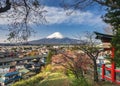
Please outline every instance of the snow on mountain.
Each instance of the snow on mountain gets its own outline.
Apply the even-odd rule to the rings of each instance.
[[[56,32],[52,34],[46,37],[46,38],[50,39],[55,38],[60,39],[64,38],[62,34],[60,32]]]
[[[29,44],[78,44],[79,42],[79,40],[69,38],[65,37],[63,37],[63,36],[60,32],[56,32],[50,35],[45,38],[31,41],[30,40]]]

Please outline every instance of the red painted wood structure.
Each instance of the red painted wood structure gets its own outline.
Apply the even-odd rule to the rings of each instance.
[[[114,83],[120,84],[120,80],[119,82],[116,78],[116,72],[120,72],[120,70],[117,70],[116,68],[115,63],[113,60],[110,67],[107,67],[104,63],[102,66],[102,75],[101,76],[102,80],[108,80]],[[113,36],[111,35],[104,34],[96,32],[95,31],[96,36],[97,34],[96,39],[100,39],[103,43],[108,42],[109,44]],[[115,50],[113,46],[112,48],[106,49],[104,50],[111,50],[111,58],[114,59],[114,50]],[[107,76],[105,73],[105,71],[110,71],[110,76]]]

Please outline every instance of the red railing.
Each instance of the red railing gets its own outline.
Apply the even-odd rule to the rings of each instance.
[[[102,80],[108,80],[112,82],[114,82],[120,85],[120,81],[118,80],[116,80],[116,72],[120,72],[120,70],[116,69],[115,70],[115,66],[113,64],[110,68],[105,66],[105,64],[103,64],[102,67]],[[107,76],[105,72],[107,71],[110,71],[111,72],[110,76]]]
[[[115,64],[115,62],[113,60],[110,68],[105,66],[105,64],[102,65],[102,79],[105,80],[105,79],[110,81],[113,82],[114,82],[120,85],[120,81],[116,79],[116,73],[119,72],[120,72],[120,70],[116,69]],[[114,59],[114,51],[115,51],[114,47],[111,48],[107,50],[111,50],[112,51],[111,56],[112,59]],[[110,72],[110,77],[105,74],[105,71],[110,71],[111,73]]]

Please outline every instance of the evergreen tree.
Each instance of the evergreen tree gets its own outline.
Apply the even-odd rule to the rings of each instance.
[[[52,55],[52,51],[49,51],[46,62],[48,63],[46,64],[50,64],[51,62]]]
[[[115,48],[115,58],[114,59],[117,66],[120,66],[120,8],[108,7],[107,10],[108,12],[104,15],[103,20],[107,23],[113,26],[113,33],[114,31],[112,42],[111,42],[113,47]],[[117,3],[120,7],[120,0],[116,0],[115,3]]]
[[[116,66],[120,67],[120,28],[118,28],[118,29],[112,40],[112,44],[115,49],[115,55],[114,59],[116,64]]]
[[[51,62],[52,56],[58,53],[57,52],[55,49],[50,49],[50,50],[47,57],[46,62],[48,64],[52,63]]]

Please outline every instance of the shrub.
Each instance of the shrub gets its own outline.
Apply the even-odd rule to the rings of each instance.
[[[48,64],[50,65],[46,65],[45,68],[42,69],[43,72],[51,72],[52,70],[52,65]]]
[[[73,83],[72,81],[72,86],[93,86],[91,85],[87,82],[85,78],[78,78],[80,79],[74,78]]]

